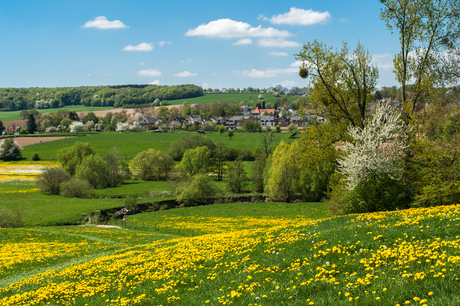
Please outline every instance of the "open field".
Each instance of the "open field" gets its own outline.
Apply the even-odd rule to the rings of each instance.
[[[106,153],[115,145],[119,151],[121,158],[126,159],[133,159],[137,153],[152,148],[158,150],[165,151],[169,150],[171,144],[183,136],[191,134],[196,134],[196,132],[157,133],[145,132],[124,133],[108,132],[91,134],[81,137],[71,138],[50,142],[37,144],[25,147],[21,154],[25,157],[30,158],[35,152],[38,153],[41,159],[52,160],[57,159],[57,151],[62,148],[71,146],[78,141],[83,142],[89,142],[95,149],[96,153]],[[217,132],[212,132],[205,135],[210,138],[216,143],[220,141],[224,143],[228,146],[245,149],[253,150],[260,146],[261,133],[235,133],[231,140],[224,134],[221,135]],[[290,133],[280,133],[273,137],[274,146],[278,145],[281,140],[288,142],[294,141],[289,139]]]
[[[302,215],[297,216],[278,203],[237,203],[224,212],[224,218],[214,220],[217,231],[210,226],[208,232],[223,232],[192,237],[183,237],[151,231],[134,231],[130,229],[84,227],[68,227],[1,229],[1,259],[9,258],[0,262],[0,305],[136,305],[207,305],[454,305],[458,304],[460,229],[460,205],[319,219],[322,204],[302,204]],[[210,219],[211,212],[202,207],[196,207],[185,213],[180,209],[144,217],[153,220],[158,217],[191,228],[200,226],[202,214]],[[242,213],[249,218],[260,218],[258,222],[251,223],[241,218]]]

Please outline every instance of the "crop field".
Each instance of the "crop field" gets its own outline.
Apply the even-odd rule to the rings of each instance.
[[[86,227],[62,227],[14,229],[1,229],[0,305],[207,305],[457,305],[460,294],[458,290],[460,254],[460,205],[318,219],[324,211],[324,205],[315,203],[300,205],[300,215],[277,203],[241,203],[229,208],[224,218],[214,219],[216,230],[204,223],[202,235],[190,237],[127,229]],[[212,213],[200,209],[181,214],[181,209],[171,210],[168,216],[141,216],[146,220],[150,218],[171,218],[171,222],[188,224],[190,228],[200,226],[202,212],[208,219]],[[260,218],[259,222],[249,223],[239,217],[238,206],[245,215],[253,209],[249,217]]]
[[[102,133],[87,134],[83,137],[78,137],[43,143],[40,143],[24,147],[22,154],[25,158],[30,158],[34,153],[38,153],[41,159],[50,160],[57,160],[57,150],[74,145],[77,141],[90,143],[94,148],[97,153],[105,154],[115,145],[122,159],[133,159],[137,153],[151,148],[158,150],[165,151],[169,150],[171,144],[183,136],[197,133],[189,132],[163,133],[139,132],[130,132],[124,133],[108,132]],[[215,143],[222,142],[228,146],[245,149],[249,149],[253,150],[260,146],[261,133],[235,133],[231,140],[226,134],[221,134],[217,132],[210,132],[204,136],[211,138]],[[281,140],[288,142],[294,141],[289,139],[290,133],[279,133],[274,136],[273,141],[273,147],[277,146]]]

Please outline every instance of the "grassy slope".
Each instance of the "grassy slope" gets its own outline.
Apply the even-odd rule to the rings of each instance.
[[[157,150],[168,151],[172,143],[184,136],[190,134],[197,134],[190,132],[164,133],[138,132],[130,133],[105,132],[85,136],[37,144],[25,147],[22,153],[23,157],[30,158],[35,152],[39,154],[40,158],[48,160],[57,159],[57,152],[59,149],[71,146],[78,141],[83,142],[89,142],[95,149],[99,153],[105,153],[109,151],[111,147],[115,145],[119,151],[121,158],[126,159],[133,159],[137,153],[152,148]],[[260,146],[261,133],[235,133],[231,140],[225,134],[221,135],[215,131],[206,135],[215,142],[222,142],[229,146],[240,148],[247,148],[253,150]],[[286,133],[280,133],[273,138],[276,145],[282,140],[290,142],[293,141],[288,138],[290,134]]]
[[[42,109],[38,109],[36,110],[40,113],[45,113],[56,112],[62,109],[65,109],[71,111],[88,111],[105,110],[114,108],[112,107],[91,107],[80,105],[76,105],[78,106],[68,106],[61,108]],[[23,119],[20,115],[20,111],[0,111],[0,120],[4,121],[17,120]]]
[[[31,278],[20,280],[16,275],[24,273],[18,266],[8,269],[9,278],[0,283],[0,305],[17,305],[34,300],[43,304],[94,305],[163,305],[174,302],[179,305],[282,305],[456,305],[460,297],[458,289],[458,273],[460,240],[460,205],[384,213],[354,215],[322,220],[312,220],[319,212],[298,216],[275,203],[240,204],[225,212],[232,220],[214,219],[216,227],[229,223],[232,229],[224,233],[166,240],[161,237],[148,237],[152,232],[127,231],[71,227],[50,229],[58,234],[69,235],[66,249],[60,244],[47,244],[53,241],[62,242],[59,237],[49,237],[49,229],[37,228],[34,232],[20,229],[2,230],[3,244],[16,241],[20,247],[36,248],[35,239],[43,249],[54,250],[56,260],[64,256],[62,249],[78,252],[77,242],[83,238],[94,241],[89,244],[104,249],[108,243],[119,250],[97,258],[88,256],[87,261],[75,254],[75,264],[64,269],[60,265],[54,266],[51,258],[45,259],[50,267],[58,270],[36,276],[33,270],[29,272]],[[199,226],[203,221],[199,218],[208,208],[191,208],[187,216],[179,214],[182,210],[170,210],[168,218],[177,223],[184,221],[191,226]],[[246,220],[241,220],[240,210],[250,218],[265,215],[260,222],[278,222],[273,226],[264,226],[254,223],[252,229],[238,230],[238,225],[247,226]],[[17,266],[43,253],[24,252],[20,255],[9,252],[11,245],[1,250],[4,256],[12,256],[18,259]],[[125,236],[133,235],[131,246],[126,246]]]

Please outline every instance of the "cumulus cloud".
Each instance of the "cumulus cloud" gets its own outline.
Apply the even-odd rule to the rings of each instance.
[[[268,54],[272,56],[281,57],[288,56],[288,53],[284,52],[278,52],[274,51],[269,53]]]
[[[372,57],[372,64],[377,65],[378,68],[381,69],[389,69],[394,67],[393,62],[393,57],[391,54],[387,53],[382,53],[384,54],[373,54]]]
[[[250,70],[236,71],[237,74],[245,76],[252,78],[270,78],[275,77],[281,75],[287,75],[292,74],[297,72],[297,68],[276,69],[271,68],[267,68],[264,70],[258,70],[254,69]]]
[[[218,20],[212,21],[207,24],[203,24],[194,29],[188,30],[185,34],[185,36],[202,36],[214,38],[233,38],[256,37],[288,37],[293,35],[285,30],[278,30],[270,27],[268,28],[264,28],[260,25],[257,27],[251,27],[251,25],[247,23],[235,21],[230,19],[220,19]]]
[[[260,47],[279,47],[283,48],[288,47],[299,47],[303,46],[299,43],[294,41],[288,41],[283,38],[262,38],[260,39],[259,39],[258,43]]]
[[[199,74],[188,72],[189,71],[185,71],[183,72],[179,72],[181,73],[174,74],[174,76],[179,77],[189,77],[196,76]]]
[[[87,22],[81,27],[85,28],[89,28],[108,29],[112,29],[127,28],[129,27],[119,20],[110,21],[104,16],[99,16],[92,20]]]
[[[170,45],[173,43],[171,42],[161,41],[157,44],[162,47],[165,45]]]
[[[296,68],[300,68],[302,66],[303,62],[304,61],[296,61],[292,63],[291,62],[290,67]]]
[[[249,38],[243,38],[245,39],[241,39],[236,42],[232,43],[232,45],[245,45],[252,44],[253,42],[253,40]]]
[[[140,70],[137,74],[141,76],[161,76],[162,72],[157,69],[146,69],[144,70]]]
[[[153,45],[152,44],[143,42],[138,45],[134,46],[130,45],[127,46],[122,50],[127,51],[150,51],[154,49]]]
[[[349,23],[349,20],[346,18],[340,18],[339,21],[343,23]]]
[[[160,83],[160,81],[159,80],[155,80],[155,81],[148,83],[151,85],[159,85]]]
[[[278,85],[278,84],[284,87],[285,87],[289,88],[294,86],[298,84],[297,82],[293,81],[285,80],[287,81],[283,81],[272,85],[274,86]]]
[[[283,14],[275,15],[269,19],[271,23],[276,24],[301,25],[311,25],[319,23],[319,24],[323,24],[330,20],[331,16],[329,12],[323,12],[323,13],[311,10],[306,10],[294,7],[292,7],[289,12]]]

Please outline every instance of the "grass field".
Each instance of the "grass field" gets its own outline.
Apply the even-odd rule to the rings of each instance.
[[[41,159],[49,160],[53,160],[57,159],[57,151],[63,148],[71,146],[78,141],[83,142],[88,142],[93,146],[97,153],[106,153],[110,150],[112,146],[116,146],[122,159],[133,159],[137,153],[152,148],[158,150],[165,151],[169,150],[171,144],[183,136],[197,133],[187,132],[165,133],[137,132],[120,133],[114,132],[105,132],[88,135],[84,137],[72,138],[26,146],[22,152],[23,157],[30,158],[34,153],[38,153]],[[235,133],[231,140],[224,134],[221,135],[217,132],[212,132],[204,136],[211,138],[216,143],[221,141],[229,146],[240,148],[253,150],[260,146],[261,133]],[[275,147],[281,140],[292,142],[293,140],[289,139],[290,133],[281,133],[276,135],[273,139]]]
[[[76,105],[78,106],[71,105],[73,106],[66,106],[62,108],[39,109],[36,110],[40,113],[45,113],[56,112],[60,110],[65,109],[71,111],[88,111],[105,110],[114,108],[112,107],[90,107],[82,105]],[[20,115],[21,111],[0,111],[0,120],[5,121],[18,120],[23,119]]]
[[[458,289],[460,256],[460,205],[318,219],[325,213],[322,204],[302,204],[297,213],[284,204],[272,203],[233,203],[227,208],[195,207],[189,211],[181,209],[138,215],[146,220],[166,219],[193,228],[203,223],[201,217],[212,219],[202,230],[212,233],[191,237],[182,237],[150,231],[88,227],[59,227],[12,229],[1,229],[0,270],[0,305],[9,305],[232,305],[457,305],[460,297]],[[251,223],[241,217],[260,219]],[[223,217],[218,216],[218,211],[222,211]]]
[[[174,105],[181,105],[185,102],[192,104],[197,104],[219,102],[228,102],[239,103],[243,101],[245,102],[250,101],[258,101],[259,94],[235,93],[224,93],[220,94],[205,94],[202,96],[193,98],[185,99],[181,99],[168,101],[169,104]],[[262,94],[264,100],[268,103],[272,103],[278,98],[270,94]],[[288,96],[288,101],[293,101],[299,98],[295,96]]]

